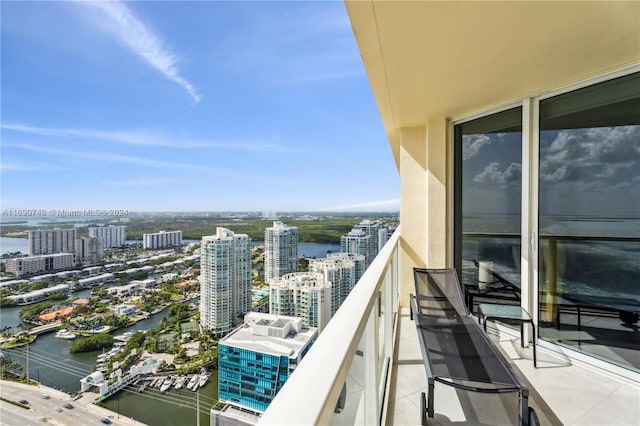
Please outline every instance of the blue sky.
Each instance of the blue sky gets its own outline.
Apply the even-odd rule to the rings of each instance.
[[[82,209],[95,208],[120,208],[135,211],[204,211],[265,210],[286,211],[335,210],[397,211],[400,192],[399,179],[343,2],[171,2],[2,2],[1,41],[1,172],[2,208]]]

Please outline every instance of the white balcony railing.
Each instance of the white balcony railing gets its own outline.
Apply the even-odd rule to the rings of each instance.
[[[303,360],[278,394],[260,420],[258,425],[319,425],[334,424],[349,425],[354,424],[377,425],[382,423],[394,349],[394,333],[398,310],[399,242],[400,228],[398,228],[366,271]]]

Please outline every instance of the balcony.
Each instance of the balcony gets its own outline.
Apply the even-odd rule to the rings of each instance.
[[[393,235],[325,329],[307,355],[259,421],[259,425],[309,425],[326,424],[349,425],[411,425],[420,424],[420,392],[426,392],[427,383],[414,323],[410,320],[408,310],[399,306],[399,251],[400,227]],[[530,403],[536,410],[542,424],[637,424],[640,417],[638,398],[640,388],[638,376],[619,375],[598,367],[598,361],[568,355],[557,350],[553,344],[540,341],[538,348],[538,368],[533,368],[531,348],[520,348],[519,335],[514,329],[490,324],[489,332],[530,388]],[[428,424],[515,424],[517,405],[507,393],[504,397],[471,393],[436,384],[435,398],[435,417]]]

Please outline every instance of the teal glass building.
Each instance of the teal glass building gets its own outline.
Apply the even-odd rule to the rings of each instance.
[[[252,312],[246,315],[244,324],[220,341],[218,350],[219,368],[218,396],[220,401],[257,411],[264,412],[275,396],[294,371],[317,337],[317,328],[304,327],[300,318],[273,315]]]

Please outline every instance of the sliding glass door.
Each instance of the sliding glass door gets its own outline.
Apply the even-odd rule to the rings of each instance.
[[[539,333],[541,338],[557,342],[618,364],[636,369],[640,368],[638,324],[640,309],[640,75],[636,73],[566,93],[540,101],[539,234]]]
[[[640,73],[636,72],[579,88],[521,100],[524,109],[519,107],[455,124],[453,141],[454,175],[454,262],[471,311],[478,302],[521,304],[533,315],[539,326],[539,338],[561,345],[636,371],[640,371],[640,133]]]
[[[518,107],[455,126],[456,176],[457,197],[456,224],[457,229],[455,265],[471,309],[475,310],[473,302],[485,300],[486,296],[519,303],[520,293],[520,234],[522,185],[521,180],[522,148],[522,108]]]

